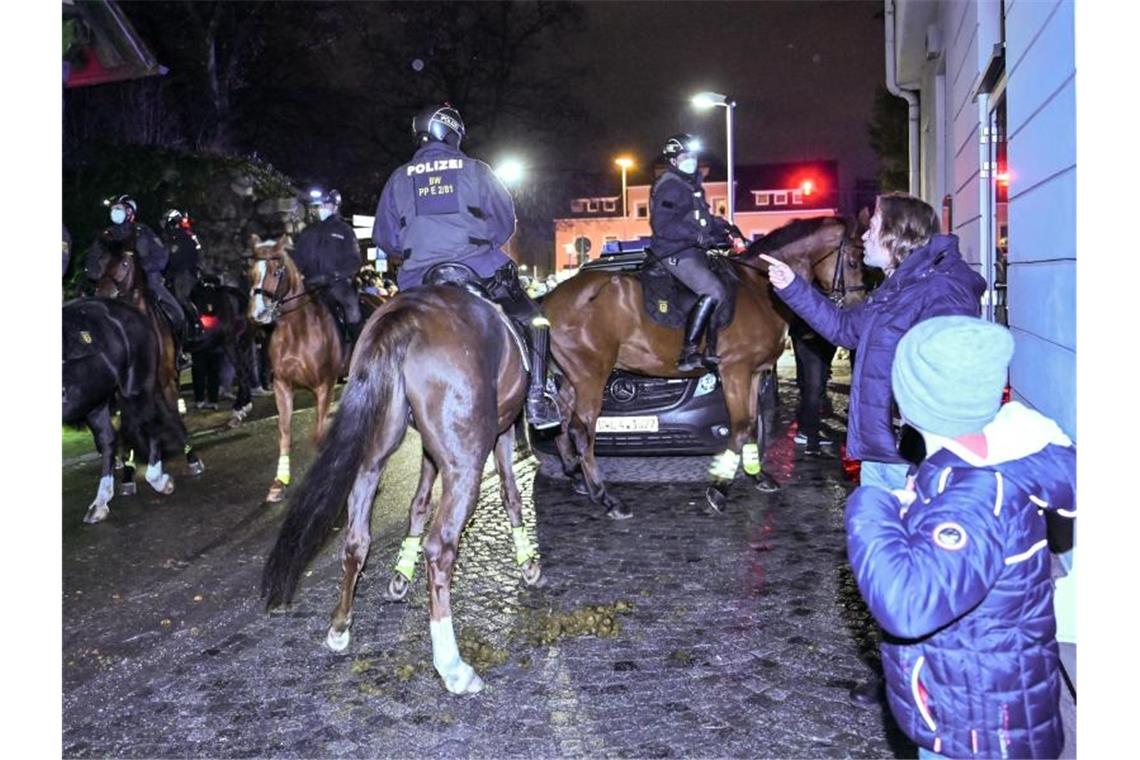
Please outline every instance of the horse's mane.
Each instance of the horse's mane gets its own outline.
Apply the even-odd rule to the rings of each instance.
[[[762,253],[770,253],[785,247],[790,244],[819,233],[826,226],[837,224],[843,225],[845,233],[849,226],[844,217],[834,216],[803,219],[796,219],[764,236],[750,245],[743,256],[751,259]]]

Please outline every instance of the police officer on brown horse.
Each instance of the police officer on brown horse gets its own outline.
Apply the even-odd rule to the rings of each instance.
[[[304,229],[296,241],[292,258],[304,277],[305,286],[310,289],[320,289],[325,300],[340,311],[351,341],[355,343],[362,327],[360,306],[354,279],[364,260],[353,228],[338,214],[342,199],[338,190],[321,191],[315,190],[310,192],[309,206],[316,209],[317,221]]]
[[[669,137],[662,150],[669,163],[650,191],[651,249],[654,255],[671,274],[699,297],[687,319],[682,350],[678,360],[678,370],[691,371],[704,366],[715,369],[720,360],[716,353],[716,332],[717,312],[726,303],[726,287],[710,268],[706,250],[728,241],[730,233],[742,238],[738,228],[721,218],[713,215],[706,200],[698,167],[699,143],[692,135],[682,133]],[[702,334],[706,335],[707,353],[702,356],[699,349]]]
[[[516,264],[501,250],[515,231],[516,219],[512,196],[487,164],[467,156],[459,147],[467,130],[457,109],[446,104],[425,108],[412,119],[417,149],[412,160],[392,173],[379,199],[372,238],[389,256],[401,262],[397,280],[400,291],[421,287],[426,273],[438,264],[461,263],[473,271],[489,294],[517,324],[525,328],[530,347],[531,373],[526,402],[527,417],[536,428],[553,427],[561,422],[556,402],[544,391],[549,337],[549,323],[521,287]]]

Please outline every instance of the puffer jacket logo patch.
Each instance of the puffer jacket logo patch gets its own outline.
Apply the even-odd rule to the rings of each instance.
[[[966,531],[960,524],[952,522],[944,522],[936,526],[933,531],[933,539],[936,545],[945,550],[952,551],[957,551],[962,549],[967,544],[968,538]]]

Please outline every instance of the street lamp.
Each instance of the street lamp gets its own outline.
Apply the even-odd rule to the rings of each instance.
[[[692,97],[691,102],[694,107],[702,110],[718,106],[726,108],[727,158],[727,214],[729,223],[734,223],[734,199],[735,191],[733,158],[734,154],[733,133],[733,111],[736,106],[735,101],[730,101],[726,95],[713,92],[702,92]]]
[[[622,184],[622,201],[623,217],[628,218],[627,203],[627,171],[633,164],[632,158],[624,157],[615,158],[615,164],[621,168]]]
[[[513,158],[506,158],[493,170],[505,184],[510,185],[518,183],[521,179],[524,173],[524,166],[520,160]]]

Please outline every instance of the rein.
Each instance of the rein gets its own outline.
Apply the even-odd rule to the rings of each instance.
[[[845,249],[850,244],[846,235],[841,238],[839,245],[811,264],[813,268],[832,256],[838,254],[839,256],[833,272],[832,281],[828,290],[823,291],[823,295],[838,305],[842,303],[849,292],[858,292],[867,290],[865,285],[847,286],[844,267]],[[761,267],[736,257],[730,257],[729,260],[738,266],[745,267],[766,275],[768,271],[767,267]]]
[[[271,291],[261,287],[253,288],[251,293],[255,296],[262,295],[270,302],[274,322],[278,318],[303,309],[306,304],[302,304],[296,308],[286,311],[282,311],[282,305],[307,297],[312,298],[313,292],[303,288],[300,293],[290,296],[279,294],[283,286],[288,284],[283,275],[287,272],[287,268],[282,264],[273,275],[277,280],[277,286]],[[280,261],[280,257],[269,257],[261,261],[275,260]]]

